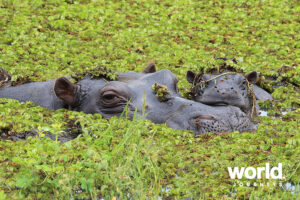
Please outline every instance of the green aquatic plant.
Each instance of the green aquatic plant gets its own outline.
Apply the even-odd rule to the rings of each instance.
[[[168,96],[170,93],[167,87],[167,86],[161,84],[155,83],[152,85],[152,89],[159,101],[163,102],[168,100],[169,98]]]
[[[80,75],[79,80],[99,66],[105,66],[110,70],[122,72],[134,71],[141,72],[146,64],[154,60],[158,69],[169,69],[179,78],[178,89],[182,95],[188,94],[190,86],[185,77],[188,69],[197,72],[209,72],[216,69],[221,72],[223,67],[246,73],[256,71],[260,73],[260,85],[273,94],[274,102],[258,102],[268,115],[254,118],[259,125],[257,131],[249,133],[226,133],[218,135],[209,133],[195,137],[193,133],[187,130],[177,130],[142,119],[131,121],[121,118],[104,119],[98,114],[86,114],[62,109],[54,111],[39,107],[30,102],[22,103],[9,99],[0,99],[0,134],[9,134],[13,136],[36,128],[41,136],[48,131],[58,136],[62,129],[69,129],[68,120],[74,120],[80,123],[83,132],[75,139],[65,143],[45,137],[40,139],[33,135],[25,141],[0,140],[0,199],[159,199],[181,199],[185,198],[202,199],[299,199],[300,166],[299,103],[299,53],[299,8],[297,0],[249,1],[196,1],[176,0],[145,1],[35,0],[2,0],[0,4],[0,67],[4,69],[12,76],[11,81],[17,84],[33,81],[43,81],[65,76]],[[227,166],[260,167],[268,162],[272,167],[282,163],[286,182],[296,186],[293,193],[282,187],[277,186],[263,187],[248,187],[234,186],[235,181],[230,179],[227,170]],[[237,60],[237,64],[229,60],[224,61],[216,58],[228,58]],[[108,72],[106,79],[115,80],[114,75]],[[102,71],[93,71],[95,78],[102,75]]]
[[[88,76],[92,79],[100,79],[102,78],[108,81],[112,81],[116,80],[118,76],[117,72],[115,72],[111,70],[104,66],[98,66],[92,69],[87,70],[84,72],[73,75],[72,76],[76,81],[80,81],[81,80],[85,77]]]

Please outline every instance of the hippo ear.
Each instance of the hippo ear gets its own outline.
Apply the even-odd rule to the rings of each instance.
[[[193,83],[194,80],[196,76],[196,73],[190,70],[188,70],[186,76],[186,78],[189,83]]]
[[[258,77],[258,73],[256,71],[252,71],[252,72],[246,75],[245,77],[248,81],[248,82],[253,84],[257,82]]]
[[[156,72],[156,67],[154,63],[149,63],[147,67],[143,70],[143,73],[152,73]]]
[[[70,105],[74,105],[76,102],[75,97],[78,86],[69,81],[67,78],[63,77],[59,78],[55,81],[54,90],[55,93],[58,98],[62,100],[67,104]]]

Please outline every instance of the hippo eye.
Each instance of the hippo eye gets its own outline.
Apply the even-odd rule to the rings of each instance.
[[[246,80],[244,79],[243,79],[241,84],[240,87],[242,90],[246,90],[247,86]]]
[[[114,100],[112,99],[116,98],[116,96],[112,94],[106,94],[108,95],[104,95],[103,98],[103,99],[108,100]]]
[[[102,96],[102,99],[105,104],[116,104],[120,102],[122,98],[121,98],[113,91],[106,91],[104,92],[103,92],[101,96]]]
[[[123,106],[133,97],[133,94],[130,89],[127,85],[120,82],[113,81],[108,83],[99,91],[100,95],[98,101],[98,102],[102,109],[107,108],[120,108],[120,110],[123,110]]]

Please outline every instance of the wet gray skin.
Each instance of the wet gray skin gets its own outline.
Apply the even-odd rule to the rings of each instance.
[[[112,116],[120,116],[127,105],[127,116],[132,119],[135,111],[138,117],[142,117],[144,112],[146,118],[156,123],[165,123],[172,128],[192,130],[197,134],[208,132],[214,132],[219,133],[237,131],[241,132],[256,129],[249,117],[237,107],[231,106],[218,106],[214,107],[182,98],[179,94],[177,88],[178,78],[168,70],[161,70],[161,71],[149,73],[129,73],[128,78],[125,73],[120,73],[120,77],[118,81],[113,81],[107,82],[103,80],[92,80],[87,77],[76,84],[71,83],[68,79],[64,77],[44,82],[37,82],[6,88],[0,90],[0,98],[12,98],[21,101],[32,101],[37,105],[52,109],[66,108],[71,110],[80,111],[87,113],[100,113],[104,118],[108,118]],[[169,92],[164,102],[159,101],[152,89],[153,83],[164,85],[168,88]]]
[[[222,76],[220,76],[215,79],[209,81],[204,84],[196,86],[191,93],[194,101],[200,102],[204,104],[216,106],[219,105],[230,105],[239,107],[242,111],[248,113],[251,111],[253,104],[253,98],[249,89],[247,81],[251,84],[254,84],[256,83],[258,76],[257,72],[253,71],[245,76],[238,74],[229,74]],[[187,80],[191,83],[196,84],[200,81],[206,81],[213,78],[217,76],[213,74],[204,74],[200,76],[191,71],[187,71]],[[252,88],[256,99],[265,101],[266,99],[273,100],[270,94],[261,88],[255,85],[253,85]]]

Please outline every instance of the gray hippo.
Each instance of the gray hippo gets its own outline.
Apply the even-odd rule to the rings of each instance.
[[[258,78],[258,73],[254,71],[244,76],[238,73],[232,72],[229,71],[221,74],[196,74],[195,72],[188,70],[186,77],[188,81],[193,84],[192,89],[190,93],[191,97],[194,101],[200,102],[204,104],[211,105],[230,105],[239,107],[242,111],[246,113],[253,112],[257,112],[255,107],[259,106],[255,103],[255,99],[262,100],[262,101],[269,100],[273,100],[270,94],[255,84]]]
[[[255,129],[255,125],[251,121],[249,117],[237,107],[233,106],[220,106],[214,107],[182,98],[178,92],[177,85],[178,79],[173,73],[168,70],[155,71],[155,66],[150,65],[141,73],[132,72],[126,73],[119,73],[119,78],[115,81],[107,81],[103,79],[94,80],[89,76],[75,84],[70,81],[69,78],[63,77],[57,79],[44,82],[34,82],[16,86],[0,89],[0,98],[9,98],[16,99],[22,102],[27,101],[31,101],[40,106],[51,109],[56,109],[65,108],[76,111],[81,111],[87,113],[100,113],[104,118],[108,118],[112,116],[121,116],[125,109],[128,118],[132,119],[135,112],[137,117],[144,117],[155,123],[164,123],[172,128],[191,130],[197,134],[209,132],[219,133],[237,131],[243,132]],[[162,95],[165,97],[161,99],[157,97]]]

